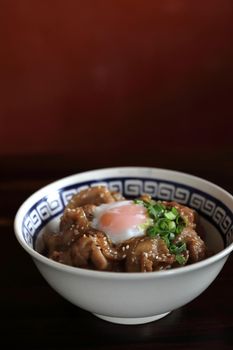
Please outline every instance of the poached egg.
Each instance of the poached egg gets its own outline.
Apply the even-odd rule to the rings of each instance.
[[[104,232],[113,243],[117,244],[134,237],[144,236],[145,230],[148,226],[150,220],[148,216],[146,208],[142,205],[133,203],[133,201],[125,200],[106,204],[102,204],[96,207],[94,211],[94,217],[91,225],[93,228]]]

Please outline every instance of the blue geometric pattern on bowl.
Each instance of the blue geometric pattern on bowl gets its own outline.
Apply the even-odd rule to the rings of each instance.
[[[218,229],[223,239],[225,246],[228,246],[233,240],[233,212],[228,209],[221,201],[206,193],[189,186],[184,185],[176,182],[168,181],[157,179],[129,177],[118,177],[116,178],[111,178],[74,184],[59,189],[52,194],[44,197],[37,202],[26,214],[23,219],[22,228],[24,238],[27,244],[32,247],[36,240],[37,235],[41,230],[49,221],[62,213],[72,195],[91,186],[103,185],[108,187],[112,191],[116,191],[121,193],[128,199],[134,198],[146,193],[150,194],[155,200],[176,201],[181,204],[186,205],[194,209]]]

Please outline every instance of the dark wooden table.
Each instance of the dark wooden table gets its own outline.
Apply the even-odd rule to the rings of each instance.
[[[0,205],[1,263],[0,294],[0,317],[1,321],[0,332],[0,346],[5,349],[15,344],[17,348],[44,349],[146,349],[233,349],[233,254],[231,255],[220,274],[208,289],[194,301],[156,322],[135,326],[125,326],[108,323],[97,318],[91,314],[74,306],[55,293],[47,284],[38,272],[31,259],[23,250],[16,240],[13,229],[13,221],[15,213],[22,202],[37,189],[52,181],[64,176],[84,170],[103,166],[124,165],[133,165],[134,159],[130,161],[117,159],[111,162],[107,160],[100,162],[81,163],[78,158],[53,156],[22,157],[1,157],[0,189],[1,197]],[[139,160],[138,164],[176,169],[198,175],[216,183],[233,193],[233,161],[232,154],[227,153],[216,155],[194,155],[191,159],[174,156],[170,159],[162,156],[155,161],[147,159]]]

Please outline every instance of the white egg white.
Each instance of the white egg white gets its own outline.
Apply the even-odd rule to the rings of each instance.
[[[143,236],[145,234],[145,230],[148,226],[149,218],[146,218],[145,223],[139,225],[135,225],[129,228],[117,232],[117,234],[113,234],[110,229],[107,228],[103,231],[101,226],[100,223],[100,217],[111,209],[123,206],[132,204],[134,202],[127,200],[124,201],[120,201],[106,204],[100,204],[102,205],[96,207],[94,213],[94,217],[92,221],[91,225],[94,229],[99,230],[104,232],[108,237],[114,244],[118,244],[131,238]]]

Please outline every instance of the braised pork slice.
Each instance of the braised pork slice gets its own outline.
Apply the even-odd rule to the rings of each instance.
[[[199,261],[205,258],[206,254],[206,246],[204,242],[192,228],[193,227],[187,226],[188,227],[184,228],[182,232],[178,235],[174,241],[175,244],[179,242],[181,242],[186,243],[187,249],[189,253],[189,262],[191,263]]]
[[[60,222],[60,231],[57,233],[45,232],[43,236],[44,249],[50,256],[52,251],[62,250],[60,249],[66,250],[77,238],[77,236],[85,232],[89,229],[90,223],[88,219],[84,208],[80,207],[74,209],[66,208]]]
[[[160,270],[170,268],[175,261],[175,257],[170,253],[168,248],[165,243],[162,239],[157,237],[155,238],[145,237],[133,239],[126,246],[127,250],[126,265],[126,272],[143,272]]]
[[[99,270],[112,270],[113,266],[117,267],[117,263],[124,259],[124,254],[113,245],[109,241],[106,235],[102,232],[94,230],[90,230],[85,234],[79,237],[73,245],[71,249],[71,260],[73,266],[88,268],[88,266],[92,265],[92,268]]]
[[[87,189],[81,191],[73,196],[69,202],[67,206],[67,208],[71,209],[89,204],[98,205],[105,203],[110,203],[116,201],[122,200],[125,198],[120,195],[121,194],[115,193],[111,193],[108,189],[107,187],[101,186],[97,186],[95,187],[91,187]]]
[[[83,235],[74,243],[71,249],[71,255],[72,265],[74,266],[86,268],[90,265],[90,263],[98,270],[106,270],[108,265],[108,261],[107,260],[103,254],[100,248],[96,243],[93,237],[89,236]]]
[[[179,212],[182,218],[183,218],[187,225],[195,229],[197,224],[198,218],[197,212],[195,210],[188,207],[180,204],[174,201],[169,202],[165,201],[161,202],[167,207],[175,207]]]
[[[74,227],[72,228],[78,232],[76,234],[80,233],[84,233],[90,227],[90,223],[89,219],[91,215],[91,213],[94,209],[96,207],[92,205],[88,205],[89,211],[85,210],[86,205],[85,207],[78,207],[72,209],[68,207],[69,208],[66,208],[60,222],[60,231],[63,231],[71,227]]]

